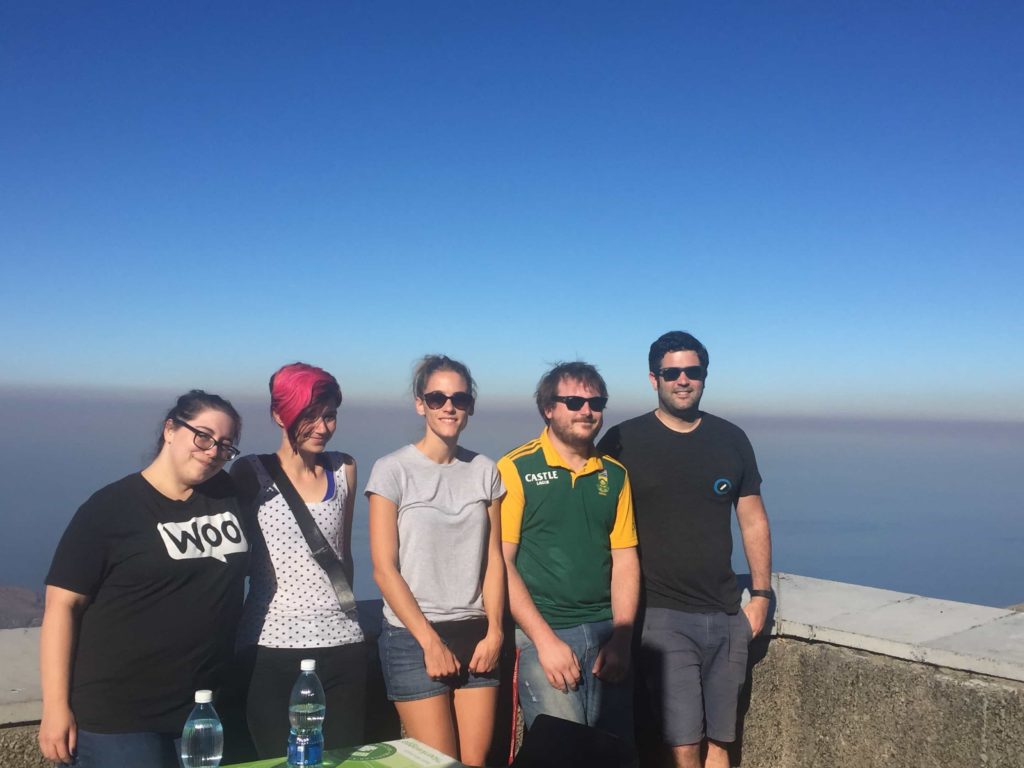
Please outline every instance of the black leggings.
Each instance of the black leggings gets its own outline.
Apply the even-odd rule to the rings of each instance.
[[[326,715],[324,723],[324,745],[326,749],[364,744],[364,732],[367,653],[364,642],[333,647],[306,649],[281,649],[256,646],[245,651],[245,660],[252,668],[247,698],[246,714],[249,731],[260,759],[279,757],[286,753],[290,727],[288,709],[290,693],[300,671],[300,660],[310,658],[317,661],[316,673],[324,688],[326,696]]]

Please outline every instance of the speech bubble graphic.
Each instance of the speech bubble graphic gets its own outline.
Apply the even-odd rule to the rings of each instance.
[[[234,513],[227,511],[214,515],[198,516],[180,523],[159,523],[157,527],[169,556],[173,559],[178,560],[212,557],[226,564],[226,555],[248,551],[249,544]]]

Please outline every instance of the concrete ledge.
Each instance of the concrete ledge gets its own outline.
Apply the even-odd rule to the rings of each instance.
[[[753,768],[872,768],[986,765],[990,768],[1024,767],[1024,614],[787,574],[773,576],[774,596],[768,634],[753,643],[749,683],[741,715],[742,729],[733,764]],[[41,713],[38,677],[38,628],[0,631],[0,727],[0,766],[43,766],[35,744],[35,727],[17,725],[37,721]],[[384,730],[397,728],[393,710],[381,696],[372,709]],[[370,637],[379,621],[379,604],[359,604]],[[382,732],[373,739],[394,737]]]
[[[40,627],[0,630],[0,726],[13,724],[39,722],[42,712],[41,689],[39,675],[39,645]],[[370,651],[375,660],[376,644],[372,641],[379,635],[382,619],[382,600],[359,601],[360,623],[369,642]]]
[[[0,630],[0,706],[0,725],[38,721],[41,716],[41,696],[39,676],[39,627]]]
[[[1024,682],[1024,613],[917,596],[912,594],[860,586],[785,573],[773,574],[774,598],[768,631],[772,636],[799,638],[953,669]],[[42,714],[38,673],[39,628],[0,630],[0,725],[37,721]],[[375,637],[379,631],[380,601],[361,601],[360,610],[368,637]],[[741,577],[741,583],[749,584],[749,577]]]
[[[1021,768],[1024,764],[1024,683],[977,675],[824,643],[781,637],[759,639],[753,643],[749,685],[742,704],[742,731],[731,765],[748,768]]]
[[[948,668],[1024,682],[1024,615],[1013,611],[922,597],[909,594],[781,573],[773,576],[775,595],[772,635],[810,640]]]

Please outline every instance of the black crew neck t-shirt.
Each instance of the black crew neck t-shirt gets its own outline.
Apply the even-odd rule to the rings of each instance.
[[[739,496],[759,495],[761,481],[752,447],[745,433],[731,422],[703,412],[698,427],[689,433],[671,431],[651,412],[612,427],[597,446],[627,467],[632,487],[646,602],[649,606],[704,613],[721,611],[734,614],[739,608],[740,594],[731,564],[732,548],[731,515]]]
[[[101,733],[148,732],[179,733],[193,705],[194,690],[205,688],[216,689],[226,683],[243,596],[248,560],[248,526],[239,512],[232,480],[224,471],[194,489],[190,498],[182,502],[164,497],[137,472],[99,490],[77,511],[59,543],[45,583],[91,597],[81,616],[73,664],[70,703],[80,729]]]

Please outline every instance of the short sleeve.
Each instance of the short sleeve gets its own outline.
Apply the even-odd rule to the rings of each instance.
[[[638,545],[630,482],[627,474],[624,479],[622,489],[620,490],[614,525],[609,537],[610,548],[615,549],[633,547]]]
[[[516,544],[520,543],[523,512],[525,504],[525,497],[522,482],[514,463],[507,456],[498,461],[499,480],[503,482],[506,492],[501,504],[501,525],[502,541]]]
[[[398,462],[391,456],[385,456],[375,462],[371,470],[365,491],[365,495],[376,494],[391,501],[401,508],[402,492],[402,486],[399,475],[400,469]]]
[[[109,537],[102,536],[97,526],[100,511],[94,497],[79,508],[59,541],[48,573],[45,580],[46,584],[62,588],[80,594],[93,596],[98,592],[107,566]]]
[[[492,502],[501,498],[506,494],[506,489],[500,472],[495,463],[490,464],[491,476],[490,501]]]
[[[762,479],[759,473],[753,447],[745,433],[740,431],[738,443],[738,449],[743,463],[743,474],[739,484],[738,497],[760,494]]]

